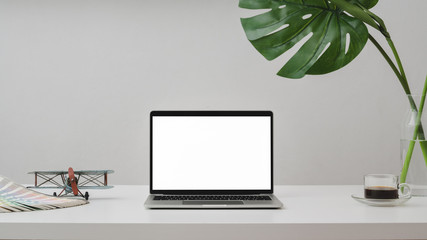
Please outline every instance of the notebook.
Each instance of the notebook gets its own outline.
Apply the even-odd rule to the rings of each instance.
[[[151,111],[150,116],[150,194],[145,203],[146,208],[281,208],[283,205],[277,197],[273,195],[273,113],[269,111]]]

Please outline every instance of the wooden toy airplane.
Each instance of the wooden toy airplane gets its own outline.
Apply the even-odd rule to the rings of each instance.
[[[62,188],[62,191],[57,195],[55,191],[53,194],[55,196],[63,196],[71,193],[75,196],[80,196],[88,200],[90,194],[86,191],[84,195],[79,189],[108,189],[114,186],[108,186],[107,179],[107,175],[115,172],[112,170],[94,170],[74,171],[71,167],[66,171],[35,171],[27,173],[29,174],[35,174],[35,182],[34,186],[30,186],[27,188]],[[38,181],[40,177],[40,181]]]

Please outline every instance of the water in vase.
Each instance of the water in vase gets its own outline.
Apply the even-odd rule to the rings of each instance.
[[[420,146],[420,142],[423,143],[427,143],[426,139],[421,141],[416,140],[415,146],[413,152],[408,171],[406,181],[411,186],[412,190],[412,195],[417,196],[427,196],[427,166],[426,162],[423,157],[422,151]],[[414,140],[401,139],[401,147],[400,145],[401,153],[401,164],[402,168],[406,157],[408,147],[411,141]]]

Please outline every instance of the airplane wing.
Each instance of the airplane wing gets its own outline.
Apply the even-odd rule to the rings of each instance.
[[[89,175],[106,174],[110,174],[115,172],[112,170],[82,170],[80,171],[74,171],[75,174],[84,174]],[[68,171],[31,171],[33,172],[28,172],[28,174],[38,174],[51,175],[64,174],[68,174]]]
[[[36,174],[51,175],[66,174],[68,174],[68,171],[31,171],[33,172],[28,172],[28,174]]]
[[[77,188],[82,189],[109,189],[115,187],[113,186],[80,186]],[[27,188],[31,188],[46,189],[54,189],[63,188],[61,185],[61,187],[59,186],[27,186]]]
[[[53,189],[64,188],[61,186],[27,186],[27,188],[33,188],[48,189]]]
[[[108,189],[113,188],[113,186],[78,186],[79,189]]]
[[[82,170],[80,171],[74,171],[75,174],[93,175],[103,174],[107,174],[114,173],[114,171],[112,170]]]

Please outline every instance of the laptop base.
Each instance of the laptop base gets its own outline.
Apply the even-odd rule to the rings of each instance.
[[[282,208],[283,206],[282,202],[278,198],[272,194],[264,194],[272,199],[270,200],[207,200],[153,200],[157,196],[161,196],[163,195],[150,194],[147,199],[145,203],[145,207],[151,209],[269,209],[273,209]]]

